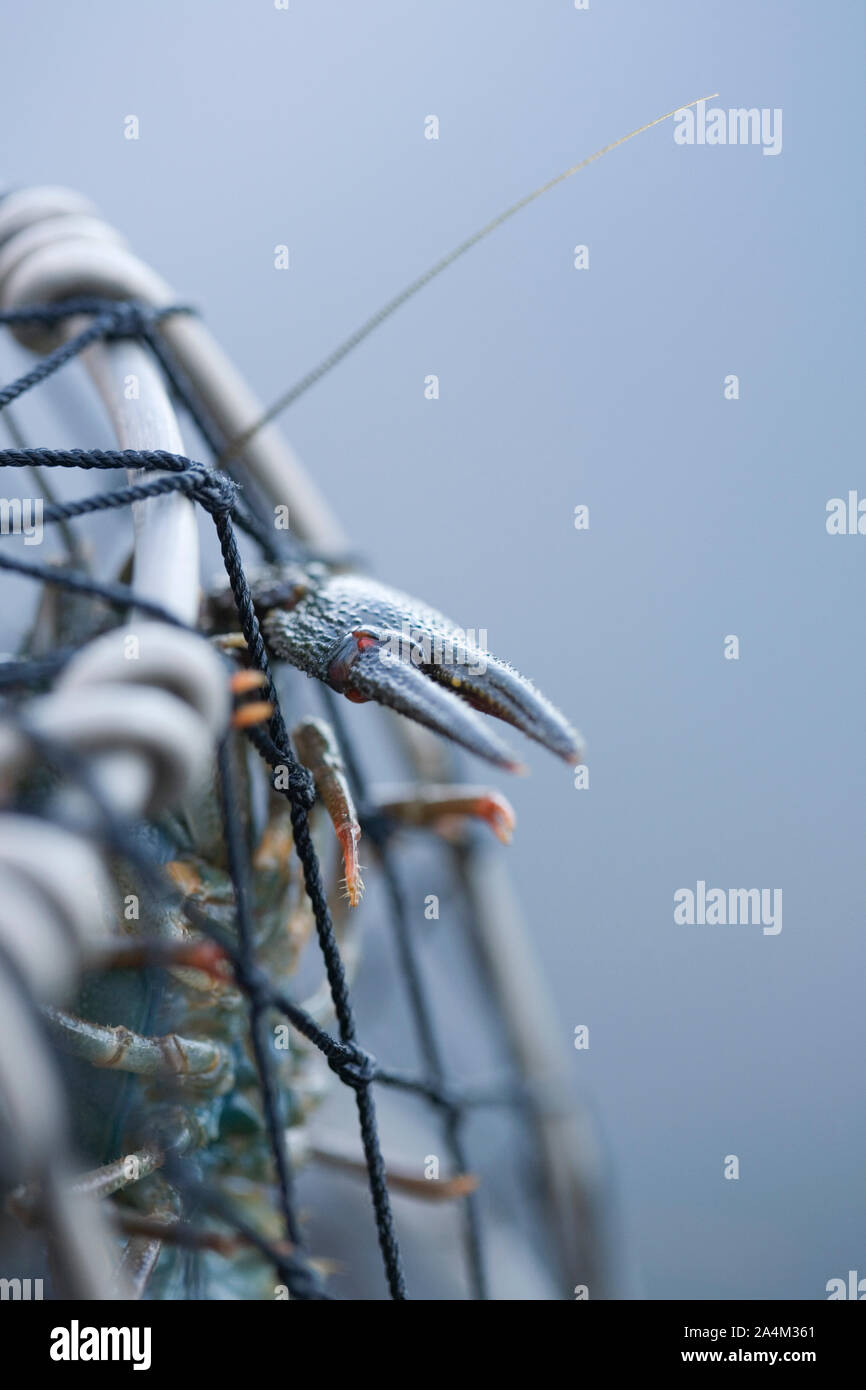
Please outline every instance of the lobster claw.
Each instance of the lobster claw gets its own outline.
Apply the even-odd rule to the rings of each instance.
[[[520,766],[504,744],[471,709],[434,681],[420,667],[396,654],[401,642],[399,633],[369,627],[352,630],[336,646],[326,679],[331,687],[356,702],[375,700],[460,743],[471,751],[511,771],[520,771]]]
[[[478,713],[487,713],[511,724],[571,764],[580,762],[583,743],[561,714],[517,671],[494,658],[441,614],[421,602],[357,574],[333,574],[317,565],[254,587],[253,593],[266,639],[275,656],[303,670],[355,701],[375,700],[460,743],[469,750],[511,771],[521,766]]]

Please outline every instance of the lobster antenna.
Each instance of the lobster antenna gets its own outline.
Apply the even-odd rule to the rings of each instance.
[[[717,92],[673,109],[610,143],[552,178],[514,203],[436,262],[369,318],[326,357],[277,399],[256,422],[230,442],[223,451],[218,461],[221,466],[235,457],[257,432],[272,421],[331,370],[406,302],[463,255],[529,204],[606,154],[668,119],[680,111],[717,97]]]

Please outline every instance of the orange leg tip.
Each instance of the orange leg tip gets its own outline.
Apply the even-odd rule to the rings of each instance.
[[[364,887],[358,857],[358,844],[360,833],[356,824],[338,829],[337,834],[342,850],[347,896],[352,907],[357,907],[363,895]]]
[[[516,817],[513,809],[505,797],[492,793],[478,799],[474,808],[475,814],[485,821],[502,844],[509,844],[516,824]]]
[[[269,720],[273,714],[274,708],[269,701],[256,701],[240,707],[234,714],[232,718],[232,726],[237,729],[245,729]]]
[[[231,676],[229,684],[233,694],[237,695],[247,693],[252,690],[268,686],[268,677],[263,671],[256,669],[243,669],[237,671]]]

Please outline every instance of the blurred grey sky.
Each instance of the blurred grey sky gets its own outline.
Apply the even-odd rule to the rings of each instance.
[[[678,104],[718,90],[717,106],[783,108],[783,152],[769,159],[756,147],[677,147],[671,122],[641,136],[534,204],[419,296],[284,417],[283,428],[382,577],[429,599],[516,664],[575,719],[589,741],[590,790],[574,791],[568,771],[531,747],[532,778],[508,785],[520,822],[509,858],[555,995],[576,1091],[597,1116],[609,1152],[638,1292],[654,1298],[823,1298],[826,1280],[866,1266],[863,961],[863,537],[826,535],[825,502],[865,486],[855,401],[862,388],[862,71],[865,10],[857,0],[595,1],[582,13],[569,0],[293,1],[286,13],[267,0],[154,0],[143,6],[48,1],[6,9],[1,110],[5,183],[61,183],[85,191],[185,299],[197,303],[265,400],[270,400],[417,273],[503,207],[574,161]],[[674,925],[673,893],[702,879],[711,886],[783,888],[784,930]],[[570,1048],[575,1023],[590,1025],[589,1052]],[[575,504],[591,506],[590,531],[573,530]],[[724,1155],[739,1155],[740,1181],[723,1180]],[[590,270],[572,269],[575,244],[590,246]],[[740,636],[740,661],[723,660],[723,638]],[[740,376],[740,400],[722,398],[727,373]],[[278,243],[290,246],[291,270],[273,270]],[[140,117],[140,140],[122,138],[127,114]],[[440,400],[424,399],[427,374],[440,376]],[[439,141],[423,138],[428,113],[440,118]]]

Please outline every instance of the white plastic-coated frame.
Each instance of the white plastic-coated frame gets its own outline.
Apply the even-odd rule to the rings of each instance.
[[[60,189],[33,189],[9,195],[0,208],[0,248],[6,242],[6,259],[0,258],[0,308],[13,309],[79,295],[93,295],[110,299],[132,299],[158,309],[179,302],[170,286],[128,250],[116,232],[99,221],[92,206],[75,193]],[[160,332],[182,366],[201,404],[228,442],[238,438],[262,416],[261,406],[203,324],[193,315],[175,315],[162,321]],[[274,427],[259,430],[239,453],[238,460],[274,505],[288,505],[293,532],[325,552],[346,550],[347,538],[335,516]],[[29,327],[16,332],[21,341],[44,350],[60,341],[59,335]],[[32,238],[19,259],[8,247],[10,235],[17,240],[25,232]]]
[[[108,250],[121,248],[121,237],[99,219],[78,213],[82,201],[75,195],[53,199],[47,189],[9,196],[0,206],[0,303],[7,308],[23,306],[14,284],[31,283],[34,261],[50,255],[54,273],[54,297],[101,293],[99,285],[81,285],[74,252],[82,242]],[[163,379],[150,354],[133,341],[95,342],[83,355],[84,362],[108,414],[120,449],[184,452],[180,429]],[[133,586],[144,596],[157,602],[186,623],[195,623],[199,598],[198,535],[194,503],[177,492],[133,505],[135,536]],[[62,325],[61,336],[74,337],[89,321],[78,316]],[[34,297],[27,300],[29,304],[49,302],[34,286]],[[64,200],[71,209],[68,216],[57,209]],[[28,210],[38,221],[27,221]]]
[[[107,920],[113,895],[105,870],[85,839],[33,819],[8,815],[3,818],[2,868],[6,889],[0,904],[0,1084],[20,1166],[40,1183],[43,1215],[51,1226],[58,1288],[66,1298],[102,1299],[124,1295],[113,1279],[111,1251],[104,1219],[89,1199],[71,1195],[67,1167],[68,1140],[65,1102],[54,1064],[19,982],[24,980],[34,1002],[64,1002],[93,946],[108,934]],[[139,817],[181,797],[205,772],[229,717],[229,693],[220,660],[201,638],[148,620],[127,633],[114,631],[88,645],[64,672],[54,693],[29,703],[29,726],[86,755],[103,795],[118,814]],[[133,342],[94,343],[86,352],[86,366],[110,417],[120,449],[184,451],[180,431],[162,376],[147,353]],[[176,493],[136,503],[133,587],[187,624],[195,621],[200,596],[196,512],[188,498]],[[0,282],[26,267],[35,251],[60,253],[83,236],[109,244],[119,239],[98,220],[79,215],[55,216],[56,199],[40,192],[0,204]],[[29,756],[29,744],[13,724],[0,726],[0,765],[10,774]],[[136,661],[127,661],[124,636],[134,638]],[[83,318],[63,326],[64,335],[75,334],[87,321]],[[75,293],[70,280],[62,294]]]

